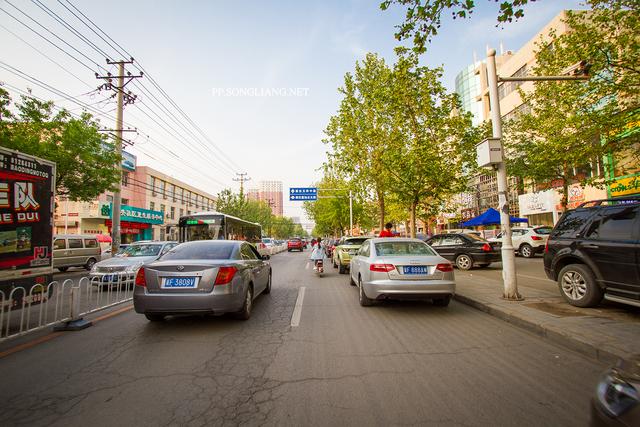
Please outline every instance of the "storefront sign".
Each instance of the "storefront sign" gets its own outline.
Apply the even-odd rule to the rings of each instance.
[[[123,170],[125,170],[135,172],[136,168],[136,163],[137,159],[135,155],[132,154],[125,151],[122,151],[122,161],[121,166]]]
[[[126,205],[122,205],[120,219],[131,222],[139,222],[153,224],[163,224],[164,220],[163,212],[159,211],[149,210]],[[111,218],[111,210],[112,208],[111,203],[103,203],[100,208],[101,216]]]
[[[567,209],[574,209],[578,207],[578,206],[586,201],[585,192],[582,186],[576,184],[569,187],[568,190],[568,198]]]
[[[557,201],[558,195],[556,190],[547,190],[540,192],[523,194],[518,196],[519,202],[520,215],[530,215],[553,212],[554,207]]]
[[[609,185],[609,191],[611,197],[618,197],[628,195],[636,194],[640,193],[640,175],[630,177],[626,178],[618,179]]]

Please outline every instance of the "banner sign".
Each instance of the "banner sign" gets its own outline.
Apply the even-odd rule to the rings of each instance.
[[[163,212],[159,211],[149,210],[126,205],[121,205],[121,221],[139,222],[151,224],[163,224],[164,220]],[[111,203],[103,203],[100,207],[100,215],[107,218],[111,218],[112,207]]]

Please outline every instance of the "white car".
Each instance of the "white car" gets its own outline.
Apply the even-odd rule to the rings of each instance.
[[[549,226],[536,226],[532,227],[516,227],[512,229],[512,240],[513,246],[518,253],[524,257],[531,258],[537,253],[543,252],[545,246],[550,233],[553,228]],[[502,242],[502,233],[500,232],[496,237],[487,239],[492,242]]]

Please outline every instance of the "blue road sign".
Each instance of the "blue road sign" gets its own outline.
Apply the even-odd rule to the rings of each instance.
[[[317,201],[317,188],[313,187],[304,187],[302,188],[290,188],[290,201]]]

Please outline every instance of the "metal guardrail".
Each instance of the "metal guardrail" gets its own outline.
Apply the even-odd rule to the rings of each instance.
[[[28,290],[23,287],[16,287],[7,295],[0,290],[0,342],[15,337],[62,323],[77,320],[88,314],[132,300],[134,287],[135,273],[114,273],[117,279],[108,283],[102,282],[97,278],[83,277],[76,284],[71,278],[62,282],[54,281],[47,285],[36,284]]]

